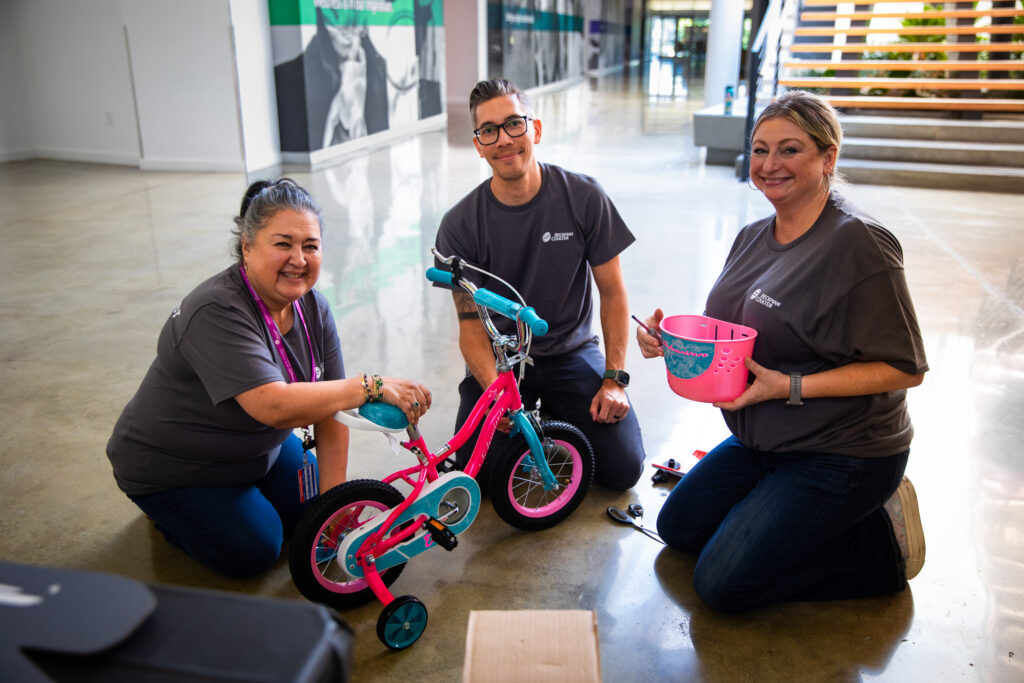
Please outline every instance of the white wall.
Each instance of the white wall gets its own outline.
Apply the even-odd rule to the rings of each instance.
[[[139,158],[138,140],[132,103],[128,66],[118,0],[95,0],[85,3],[74,0],[3,0],[3,86],[0,95],[5,120],[0,157],[13,155],[17,158],[43,157],[128,164],[135,164]],[[6,121],[8,113],[12,113],[12,124]]]
[[[16,24],[17,18],[16,3],[3,1],[0,5],[0,162],[29,158],[34,156],[26,97],[22,71],[19,65]]]
[[[252,173],[278,166],[281,162],[280,141],[273,67],[273,57],[267,0],[230,0],[230,14],[234,32],[238,85],[238,97],[241,114],[243,145],[246,171]]]
[[[476,83],[487,77],[487,0],[461,0],[457,3],[447,1],[444,7],[446,84],[445,91],[447,113],[462,112],[467,106],[469,94]]]
[[[232,171],[245,169],[239,91],[247,103],[246,121],[254,168],[276,164],[276,107],[273,98],[265,1],[231,0],[238,7],[240,68],[236,70],[229,0],[4,0],[0,0],[0,161],[38,157],[133,165],[146,169]],[[256,32],[251,27],[262,20],[263,26]]]
[[[240,115],[238,110],[228,0],[121,0],[121,10],[128,34],[142,148],[141,168],[167,170],[204,170],[219,171],[244,170]]]

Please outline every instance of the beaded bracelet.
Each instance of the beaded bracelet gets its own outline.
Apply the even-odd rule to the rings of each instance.
[[[361,372],[360,376],[364,395],[365,402],[370,403],[380,402],[383,397],[383,379],[378,375],[369,376]]]

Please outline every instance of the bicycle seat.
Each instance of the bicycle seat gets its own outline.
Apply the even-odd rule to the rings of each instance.
[[[365,431],[398,432],[405,430],[410,425],[407,418],[403,411],[394,405],[383,403],[366,403],[356,411],[350,410],[336,412],[335,419],[351,428]]]

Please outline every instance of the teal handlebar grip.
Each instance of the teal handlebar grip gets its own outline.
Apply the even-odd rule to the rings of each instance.
[[[547,333],[549,327],[546,321],[540,318],[532,307],[527,307],[522,309],[520,315],[520,319],[529,326],[533,333],[538,336],[542,336]]]
[[[524,308],[519,304],[486,289],[478,289],[473,296],[475,302],[512,319],[519,317],[528,325],[533,333],[539,336],[545,334],[548,329],[547,323],[536,314],[535,310],[529,307]]]
[[[434,267],[429,267],[425,274],[427,279],[431,281],[450,286],[454,286],[451,273]]]

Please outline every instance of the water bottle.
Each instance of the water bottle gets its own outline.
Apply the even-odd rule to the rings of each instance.
[[[724,115],[731,115],[733,102],[735,95],[735,91],[734,86],[730,85],[725,86],[724,99]]]

